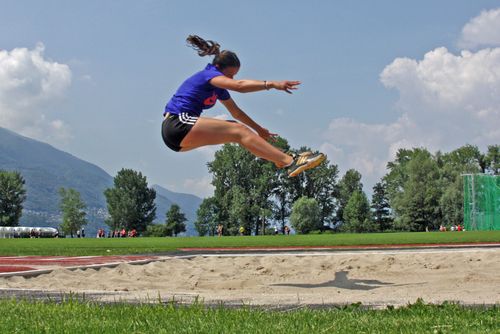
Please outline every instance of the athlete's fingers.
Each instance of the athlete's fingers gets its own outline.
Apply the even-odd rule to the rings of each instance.
[[[284,89],[287,93],[292,94],[291,90],[296,90],[299,88],[297,87],[296,86],[301,83],[296,81],[295,82],[291,82],[290,81],[286,82]]]

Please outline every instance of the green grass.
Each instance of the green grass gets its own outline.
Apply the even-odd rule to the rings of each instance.
[[[217,248],[221,247],[284,246],[346,246],[392,244],[412,244],[421,243],[425,244],[446,243],[477,242],[500,242],[500,231],[482,231],[474,232],[387,233],[357,234],[336,234],[279,236],[210,237],[149,238],[135,238],[97,239],[93,238],[77,239],[0,239],[0,256],[13,255],[63,255],[67,256],[139,254],[172,252],[180,248],[201,247]]]
[[[2,300],[0,304],[0,327],[3,333],[154,333],[278,333],[450,333],[500,333],[500,307],[485,307],[467,308],[456,304],[426,305],[421,302],[401,308],[389,308],[382,310],[365,310],[355,305],[342,308],[316,309],[301,309],[281,312],[247,308],[230,309],[222,307],[208,308],[198,304],[187,306],[152,304],[133,305],[127,304],[98,304],[69,300],[61,303]]]

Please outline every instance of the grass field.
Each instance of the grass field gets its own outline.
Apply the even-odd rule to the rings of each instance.
[[[4,333],[176,333],[339,333],[500,333],[500,307],[480,308],[467,308],[456,304],[426,305],[420,302],[398,309],[388,308],[384,310],[365,310],[355,305],[342,308],[318,309],[303,309],[284,311],[274,311],[247,308],[229,309],[220,307],[208,308],[201,305],[183,306],[153,304],[149,305],[112,304],[99,305],[69,300],[61,303],[49,302],[33,302],[9,300],[2,300],[0,304],[0,327]]]
[[[0,256],[13,255],[48,255],[69,256],[139,254],[172,252],[180,248],[201,247],[215,248],[226,247],[254,247],[261,246],[265,247],[280,246],[344,246],[367,245],[396,244],[426,244],[476,242],[500,242],[500,231],[482,231],[474,232],[386,233],[358,234],[338,234],[274,236],[212,237],[142,238],[135,238],[97,239],[93,238],[77,239],[0,239]]]
[[[422,302],[396,309],[390,307],[383,310],[365,309],[356,304],[342,308],[314,309],[305,308],[277,311],[244,307],[238,308],[217,307],[211,308],[196,304],[190,306],[166,305],[155,303],[138,305],[121,303],[111,304],[99,304],[74,300],[70,298],[63,302],[0,299],[0,333],[247,333],[500,333],[500,307],[466,307],[455,304],[427,305]],[[351,234],[241,237],[132,238],[120,239],[0,239],[0,255],[109,255],[159,253],[172,252],[180,248],[201,247],[302,246],[345,246],[391,244],[417,244],[484,242],[500,242],[500,231],[488,232]]]

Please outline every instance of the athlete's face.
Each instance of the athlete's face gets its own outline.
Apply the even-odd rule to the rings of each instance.
[[[221,71],[226,77],[233,79],[236,74],[238,73],[239,69],[239,67],[228,67]]]

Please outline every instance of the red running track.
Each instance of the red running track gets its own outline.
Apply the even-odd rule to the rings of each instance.
[[[4,256],[0,257],[0,273],[15,272],[22,272],[53,267],[64,267],[85,266],[116,263],[126,263],[144,260],[153,260],[159,258],[155,256],[136,256],[132,255],[130,256],[18,256]]]

